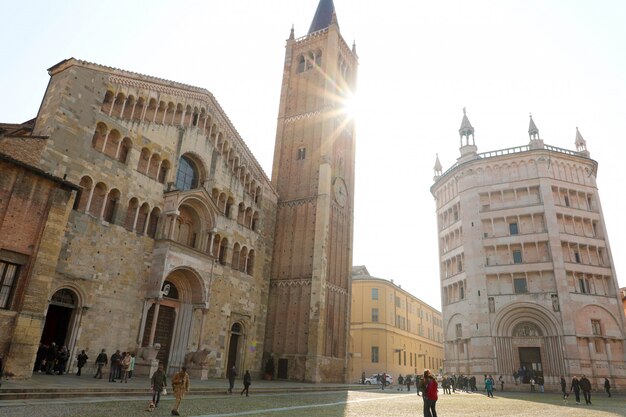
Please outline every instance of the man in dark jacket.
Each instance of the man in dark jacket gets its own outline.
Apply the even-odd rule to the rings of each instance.
[[[46,374],[53,374],[54,372],[55,367],[58,354],[58,351],[55,343],[53,342],[52,342],[46,354]]]
[[[570,387],[570,393],[573,389],[575,395],[576,403],[576,404],[580,404],[580,382],[576,375],[572,379]]]
[[[109,382],[116,382],[116,378],[120,377],[122,357],[120,352],[121,351],[117,350],[116,351],[111,357],[111,363],[109,377]]]
[[[607,391],[608,397],[611,397],[611,391],[610,393],[611,385],[609,381],[607,377],[606,379],[605,377],[604,386],[606,393]]]
[[[108,364],[108,358],[105,352],[105,349],[102,349],[101,353],[97,356],[96,361],[97,370],[95,376],[94,374],[94,378],[102,379],[102,368]]]
[[[85,352],[85,350],[82,350],[80,354],[77,357],[77,364],[78,370],[76,374],[76,376],[81,376],[81,372],[88,359],[88,355]]]
[[[231,394],[234,387],[235,379],[237,375],[236,368],[234,365],[228,370],[227,377],[228,375],[229,385],[228,393]]]
[[[580,380],[580,386],[583,392],[584,398],[585,398],[586,404],[591,405],[591,384],[589,380],[587,379],[585,375],[583,375]]]

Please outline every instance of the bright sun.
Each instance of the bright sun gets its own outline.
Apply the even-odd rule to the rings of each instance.
[[[350,119],[357,119],[359,115],[360,111],[360,103],[356,94],[349,93],[343,101],[343,107],[344,111]]]

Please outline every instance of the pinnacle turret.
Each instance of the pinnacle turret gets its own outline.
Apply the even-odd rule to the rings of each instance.
[[[576,131],[575,144],[577,152],[581,153],[582,154],[587,157],[590,155],[588,149],[587,151],[586,143],[585,139],[582,136],[578,128],[579,127],[576,127]]]
[[[441,176],[442,172],[442,165],[438,157],[438,154],[436,154],[436,159],[434,167],[434,180],[438,179]]]
[[[466,108],[463,108],[463,117],[461,126],[459,130],[460,137],[461,141],[461,147],[470,145],[469,141],[470,134],[472,138],[472,143],[471,145],[475,145],[474,138],[474,129],[469,120],[466,114]],[[466,141],[465,145],[463,143],[463,137],[465,137]]]
[[[531,140],[539,140],[539,131],[536,125],[533,120],[532,115],[531,113],[530,115],[530,119],[528,133]]]

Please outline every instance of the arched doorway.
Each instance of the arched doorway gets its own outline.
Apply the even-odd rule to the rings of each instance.
[[[231,369],[234,365],[238,369],[239,362],[242,342],[243,338],[243,326],[239,323],[234,323],[231,327],[231,332],[229,343],[228,357],[227,366],[227,370]]]
[[[163,300],[158,304],[153,304],[150,308],[148,312],[142,343],[143,346],[153,345],[157,343],[161,345],[161,349],[158,352],[157,359],[167,367],[169,360],[172,343],[173,332],[176,322],[176,313],[180,306],[178,289],[172,282],[165,281],[162,288]],[[156,315],[156,324],[154,321]]]
[[[184,355],[193,349],[195,340],[191,342],[190,337],[194,329],[193,324],[194,309],[205,307],[206,291],[201,277],[194,271],[188,268],[179,268],[169,273],[161,285],[158,298],[147,300],[141,326],[141,347],[155,346],[158,342],[161,347],[157,354],[157,359],[165,365],[167,373],[171,375],[179,370],[184,364]]]
[[[78,305],[78,297],[72,290],[64,288],[55,292],[50,301],[40,342],[49,346],[53,341],[57,346],[70,345],[70,339],[72,332],[72,326],[76,313],[76,308]]]

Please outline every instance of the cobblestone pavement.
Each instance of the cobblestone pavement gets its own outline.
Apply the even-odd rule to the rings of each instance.
[[[413,393],[391,391],[303,392],[299,393],[257,394],[252,389],[250,397],[242,397],[236,393],[232,395],[192,396],[185,398],[180,410],[181,415],[192,417],[235,417],[239,416],[278,417],[296,416],[301,417],[409,417],[422,416],[422,399]],[[565,403],[558,394],[502,393],[491,399],[481,394],[462,393],[445,396],[441,394],[437,405],[438,415],[442,417],[501,417],[505,416],[522,417],[548,416],[553,417],[614,417],[626,415],[626,398],[620,395],[609,398],[599,392],[592,397],[593,405],[576,405],[571,398]],[[168,416],[173,402],[172,395],[167,395],[155,411],[149,414],[145,411],[149,398],[94,398],[43,400],[33,400],[26,403],[0,406],[0,416],[23,417],[93,417]]]

